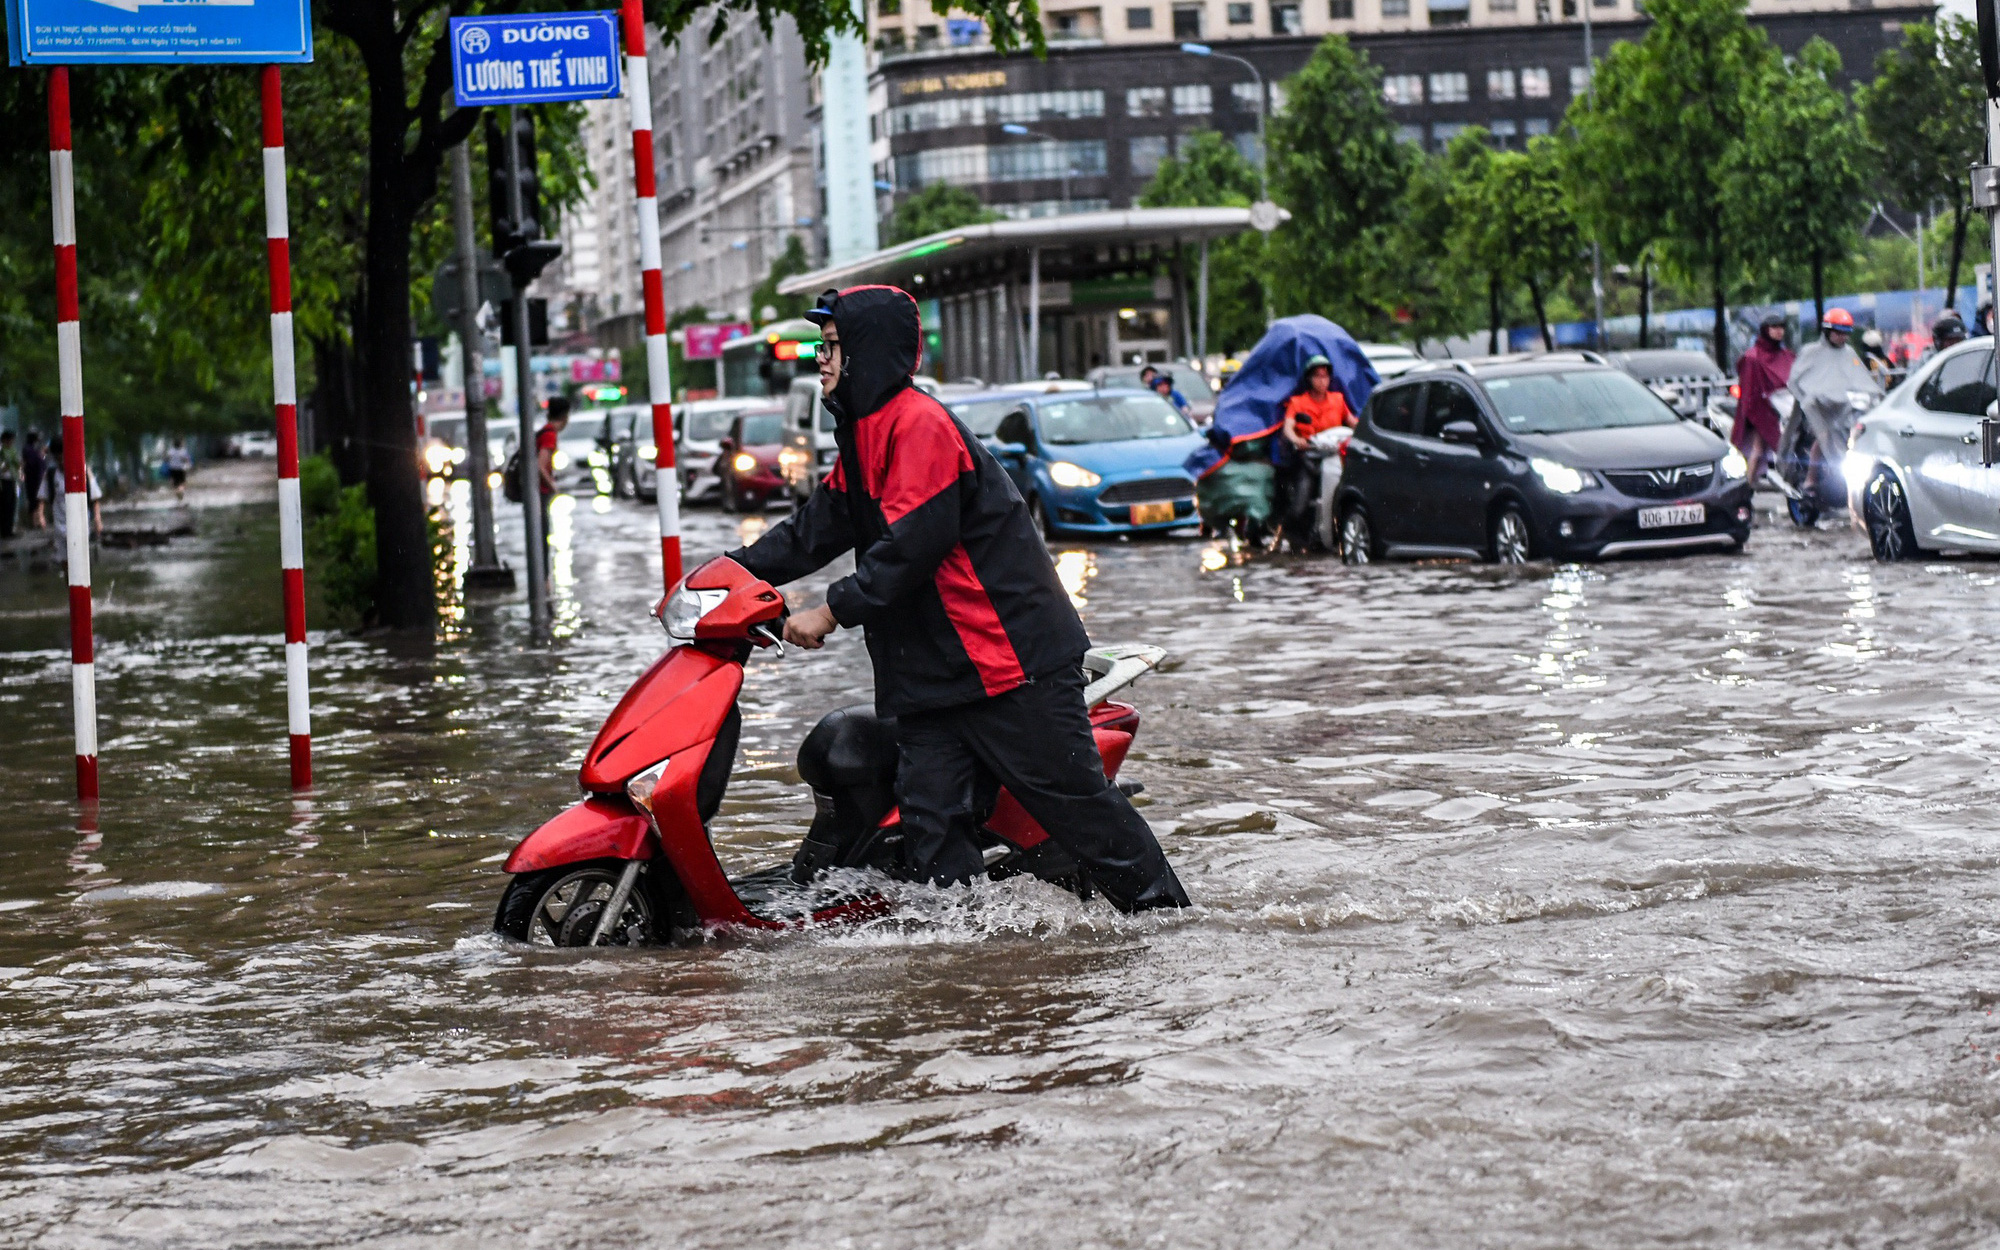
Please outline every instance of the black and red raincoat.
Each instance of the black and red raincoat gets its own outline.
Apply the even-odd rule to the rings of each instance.
[[[915,299],[895,286],[862,286],[840,292],[832,307],[844,357],[841,379],[825,403],[835,418],[840,461],[797,513],[730,557],[773,585],[793,581],[854,550],[856,571],[829,586],[826,602],[842,627],[863,627],[873,666],[878,714],[896,716],[970,703],[1080,664],[1088,639],[1020,495],[990,452],[947,409],[910,383],[921,359],[921,326]]]

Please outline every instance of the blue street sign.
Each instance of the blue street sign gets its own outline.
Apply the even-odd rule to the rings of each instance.
[[[615,97],[621,93],[621,51],[618,13],[594,11],[491,17],[453,17],[449,24],[456,103],[461,106],[539,103]]]
[[[9,65],[38,65],[132,63],[297,63],[313,61],[309,0],[5,0]]]

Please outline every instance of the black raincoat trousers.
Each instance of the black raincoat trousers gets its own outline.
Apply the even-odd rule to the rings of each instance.
[[[899,762],[896,784],[907,869],[916,878],[943,884],[969,880],[985,868],[972,835],[998,784],[1007,788],[1113,903],[1125,910],[1187,905],[1187,898],[1146,822],[1105,775],[1083,702],[1080,663],[1088,639],[1019,493],[989,451],[940,404],[910,384],[921,357],[921,329],[916,301],[898,287],[863,286],[843,291],[811,316],[838,326],[843,372],[826,405],[835,418],[840,460],[797,513],[730,557],[771,584],[786,584],[853,550],[857,570],[828,587],[827,604],[842,627],[863,627],[874,670],[877,713],[896,719]]]

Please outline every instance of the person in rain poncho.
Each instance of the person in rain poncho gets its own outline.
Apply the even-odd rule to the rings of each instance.
[[[1731,441],[1750,463],[1750,479],[1756,482],[1780,442],[1782,416],[1772,402],[1772,396],[1784,393],[1794,362],[1794,354],[1785,346],[1786,326],[1783,316],[1774,314],[1763,319],[1756,340],[1738,362],[1739,393]]]
[[[1801,350],[1792,366],[1786,388],[1797,403],[1781,434],[1779,452],[1792,467],[1793,485],[1805,489],[1807,483],[1817,484],[1828,465],[1837,469],[1846,453],[1854,419],[1883,394],[1879,384],[1849,343],[1855,327],[1852,315],[1843,308],[1830,308],[1821,321],[1822,338]],[[1814,445],[1810,464],[1799,464],[1801,450],[1808,435]]]

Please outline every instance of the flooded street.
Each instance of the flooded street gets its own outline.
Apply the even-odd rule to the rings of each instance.
[[[1198,907],[1129,919],[1024,879],[955,892],[900,887],[896,913],[861,925],[584,956],[507,946],[488,932],[510,845],[573,799],[581,754],[622,689],[663,649],[651,510],[583,498],[557,512],[558,642],[532,647],[519,600],[468,604],[438,643],[314,633],[315,792],[287,794],[275,523],[265,506],[205,511],[197,536],[98,563],[102,812],[79,823],[72,794],[70,684],[61,573],[0,564],[0,1102],[0,1242],[43,1245],[1321,1246],[1987,1245],[2000,1233],[2000,784],[2000,565],[1967,559],[1878,567],[1856,533],[1763,524],[1745,555],[1524,570],[1265,559],[1242,567],[1198,540],[1053,547],[1095,640],[1156,642],[1172,659],[1131,694],[1144,720],[1126,772]],[[822,653],[751,662],[740,764],[714,835],[732,869],[788,857],[812,810],[792,756],[817,717],[871,689],[860,637],[839,634]],[[699,510],[686,521],[691,566],[758,524]]]

